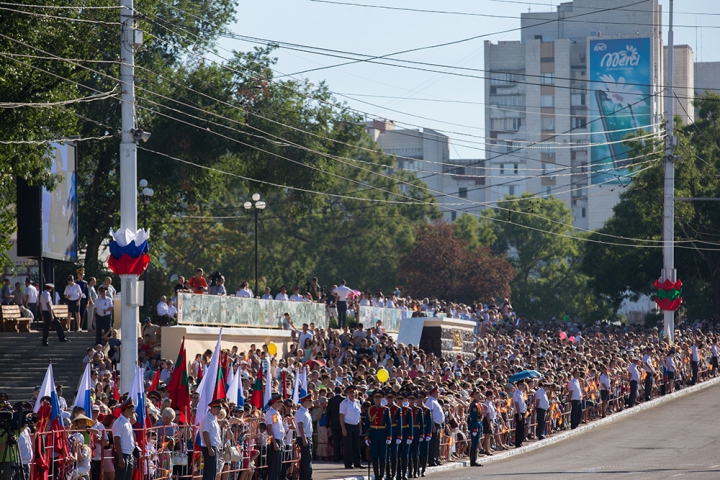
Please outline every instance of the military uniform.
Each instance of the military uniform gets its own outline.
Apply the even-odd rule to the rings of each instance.
[[[470,464],[472,466],[478,465],[477,460],[477,453],[479,445],[479,441],[482,435],[481,422],[481,418],[482,412],[480,403],[473,397],[477,394],[477,390],[473,390],[471,394],[472,400],[469,407],[469,415],[467,421],[468,428],[471,436],[470,450],[469,454]]]
[[[380,480],[385,473],[387,446],[391,443],[392,437],[392,426],[390,418],[390,410],[387,406],[373,404],[368,410],[368,414],[366,420],[366,442],[370,448],[370,461],[372,462],[375,480]],[[376,390],[373,394],[373,398],[383,396],[382,391]]]
[[[430,444],[432,437],[432,416],[431,411],[424,401],[426,394],[421,392],[420,396],[422,412],[421,429],[423,441],[420,442],[419,457],[420,476],[424,478],[428,462]]]
[[[418,398],[416,393],[409,394],[409,399],[413,401],[412,409],[413,437],[413,442],[410,446],[409,461],[409,478],[417,478],[419,475],[419,454],[421,442],[424,442],[424,434],[422,427],[423,414],[422,409],[415,400]]]
[[[401,441],[398,450],[398,467],[396,476],[396,480],[407,480],[408,465],[410,448],[414,438],[412,409],[408,406],[401,406],[401,420],[402,424],[401,431]],[[397,398],[401,404],[400,400],[404,400],[407,398],[405,393],[398,393]]]
[[[391,428],[391,442],[387,445],[388,451],[386,469],[386,478],[390,479],[394,478],[397,470],[398,446],[401,440],[401,430],[402,426],[401,413],[401,408],[394,404],[395,393],[391,390],[390,390],[386,392],[386,397],[388,404]]]

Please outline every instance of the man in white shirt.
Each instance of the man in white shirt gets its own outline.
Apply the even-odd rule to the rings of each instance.
[[[222,441],[220,428],[217,419],[217,417],[223,405],[223,401],[219,399],[211,402],[208,405],[209,410],[199,423],[200,441],[201,449],[204,461],[203,480],[215,480],[218,472],[222,469],[223,463]]]
[[[160,317],[169,315],[168,314],[168,309],[167,300],[166,296],[162,295],[160,300],[156,306],[156,314]]]
[[[114,308],[112,299],[107,296],[107,288],[105,285],[101,285],[98,290],[98,297],[95,302],[94,306],[96,318],[96,344],[105,344],[104,336],[111,330],[111,314]]]
[[[297,429],[297,438],[296,440],[301,452],[300,455],[299,480],[312,480],[312,438],[313,432],[312,419],[308,409],[311,408],[313,403],[312,395],[311,393],[298,400],[301,406],[295,414],[295,421]]]
[[[303,301],[303,297],[299,292],[299,287],[294,287],[293,290],[293,294],[290,296],[289,301],[297,302],[301,302]]]
[[[288,301],[289,301],[289,298],[287,294],[287,288],[284,284],[280,289],[280,292],[276,295],[275,300]]]
[[[428,397],[425,404],[431,411],[432,423],[432,434],[429,447],[428,458],[428,466],[440,466],[439,455],[439,443],[440,437],[439,432],[442,430],[445,419],[445,415],[437,399],[439,395],[439,388],[437,386],[429,388]]]
[[[119,408],[121,413],[120,417],[113,423],[112,432],[116,454],[115,480],[131,480],[134,467],[134,461],[133,452],[136,446],[132,423],[135,417],[135,405],[132,398],[128,398]]]
[[[599,384],[601,400],[601,418],[605,418],[606,415],[607,405],[609,401],[609,396],[611,385],[607,366],[603,365],[601,368],[602,373],[599,378]]]
[[[262,295],[262,299],[267,300],[272,300],[273,298],[270,287],[266,287],[265,289],[265,293]]]
[[[536,415],[536,436],[538,440],[544,439],[546,434],[546,415],[549,408],[549,402],[545,388],[547,386],[551,386],[553,383],[545,382],[536,390],[534,404]]]
[[[48,282],[45,286],[45,290],[39,295],[39,308],[43,321],[43,331],[42,346],[49,346],[48,340],[49,332],[51,325],[56,330],[60,342],[68,342],[69,340],[65,338],[65,335],[62,326],[56,317],[53,309],[53,305],[50,292],[54,289],[54,285]]]
[[[647,346],[645,355],[643,356],[642,365],[644,371],[646,375],[644,382],[644,393],[645,401],[649,401],[651,397],[653,381],[653,377],[655,376],[655,369],[650,355],[652,352],[652,348]]]
[[[282,414],[278,411],[283,408],[283,400],[280,394],[276,393],[271,396],[270,403],[271,405],[265,414],[265,422],[267,429],[268,438],[267,457],[267,480],[279,480],[281,469],[282,455],[285,449],[284,440],[286,430],[283,421]]]
[[[243,281],[240,286],[240,288],[236,293],[236,297],[243,298],[253,298],[253,293],[251,289],[249,288],[249,284],[247,281]]]
[[[337,304],[339,328],[341,328],[347,324],[347,299],[353,292],[350,288],[346,286],[346,281],[341,279],[340,286],[336,287],[333,291],[337,296]]]
[[[355,394],[356,386],[350,385],[344,389],[347,397],[339,406],[339,420],[345,445],[344,452],[345,469],[358,468],[363,468],[360,456],[360,438],[361,404],[356,398]]]
[[[517,383],[515,391],[513,392],[512,401],[515,414],[515,447],[518,448],[523,446],[523,442],[525,438],[525,430],[527,407],[525,400],[525,395],[526,385],[524,381],[521,381]]]
[[[572,407],[571,412],[571,430],[578,427],[582,419],[582,412],[581,403],[583,392],[579,382],[580,374],[579,370],[573,370],[573,377],[569,384],[569,393]]]
[[[91,417],[94,423],[92,427],[95,431],[91,434],[95,436],[94,441],[94,447],[92,453],[91,462],[93,475],[91,480],[95,480],[100,477],[99,472],[101,472],[101,466],[104,449],[106,446],[106,427],[100,422],[98,420],[100,409],[99,405],[92,405],[91,410]],[[98,472],[97,477],[95,477],[94,471]]]
[[[641,360],[639,357],[632,357],[631,361],[628,366],[628,370],[630,383],[629,407],[632,408],[635,404],[637,398],[638,384],[640,379],[640,375],[637,366]]]
[[[697,384],[698,378],[699,355],[698,348],[702,348],[702,344],[700,340],[695,340],[691,348],[691,362],[692,378],[691,385]]]
[[[306,340],[311,339],[309,340],[314,340],[314,333],[308,329],[308,323],[303,323],[302,327],[302,331],[298,335],[298,347],[302,349],[306,348]]]
[[[64,291],[64,297],[67,301],[68,309],[68,327],[71,332],[72,330],[72,324],[71,320],[75,318],[75,331],[80,331],[80,305],[83,295],[80,285],[75,283],[73,274],[67,277],[67,284]]]
[[[28,277],[25,281],[24,298],[24,306],[30,310],[36,318],[38,317],[37,306],[38,298],[39,294],[37,290],[32,283]]]

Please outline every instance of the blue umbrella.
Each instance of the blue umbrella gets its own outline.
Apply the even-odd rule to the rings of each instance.
[[[508,383],[514,383],[523,380],[531,378],[541,378],[543,375],[539,372],[535,370],[525,370],[512,375],[508,380]]]

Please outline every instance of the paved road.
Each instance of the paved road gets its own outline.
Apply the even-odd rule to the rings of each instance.
[[[720,479],[720,384],[666,403],[552,445],[524,454],[490,463],[480,468],[463,468],[427,476],[453,480],[461,480],[474,478],[521,479],[574,479],[627,477],[635,479]]]

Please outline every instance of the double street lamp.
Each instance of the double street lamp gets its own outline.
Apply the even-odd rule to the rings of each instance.
[[[139,182],[139,186],[141,189],[141,196],[143,204],[143,227],[147,233],[148,225],[148,214],[147,210],[152,198],[154,194],[154,190],[148,186],[148,181],[142,178]],[[144,273],[144,303],[148,306],[150,305],[148,297],[148,269],[146,269]]]
[[[260,200],[260,195],[256,193],[252,195],[252,202],[246,201],[243,206],[248,211],[252,209],[254,210],[255,218],[255,288],[254,293],[257,297],[258,293],[258,212],[266,208],[266,203]]]

